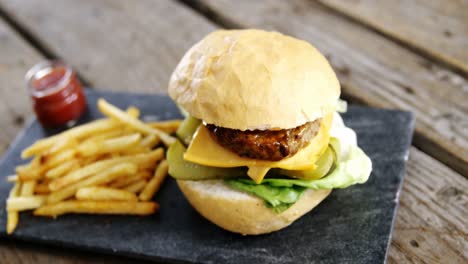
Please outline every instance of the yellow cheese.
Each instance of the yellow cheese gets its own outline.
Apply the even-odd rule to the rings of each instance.
[[[249,167],[248,174],[255,182],[260,182],[266,174],[270,168],[280,168],[290,170],[310,170],[315,169],[315,163],[326,148],[329,141],[329,131],[333,116],[330,114],[323,118],[319,131],[309,144],[308,146],[302,149],[297,153],[291,157],[278,161],[272,161],[258,160],[239,156],[235,153],[219,145],[211,136],[205,126],[201,125],[196,132],[192,141],[184,155],[184,159],[188,161],[208,166],[217,167],[238,167],[245,166]]]
[[[247,175],[251,178],[257,183],[261,183],[261,182],[265,176],[271,168],[270,167],[256,166],[249,166],[248,168]]]

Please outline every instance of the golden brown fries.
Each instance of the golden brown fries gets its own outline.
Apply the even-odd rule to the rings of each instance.
[[[137,172],[137,165],[130,163],[120,163],[122,164],[117,164],[110,168],[102,171],[88,178],[69,185],[63,188],[52,193],[48,196],[47,203],[50,204],[59,202],[73,196],[79,188],[90,186],[95,186],[105,184],[112,181],[118,177],[125,175],[129,175],[133,174]]]
[[[154,175],[139,195],[139,199],[142,201],[149,201],[159,189],[162,183],[166,177],[168,173],[168,163],[164,159],[159,165],[154,174]]]
[[[140,179],[135,182],[130,184],[130,185],[124,187],[124,190],[126,190],[133,193],[137,193],[141,191],[146,185],[147,184],[147,180],[145,179]]]
[[[136,201],[138,200],[137,196],[133,193],[125,190],[116,189],[107,187],[85,187],[78,190],[75,195],[78,200],[88,200],[103,201],[107,200]]]
[[[179,119],[175,119],[173,120],[159,121],[153,122],[149,122],[148,125],[152,127],[160,130],[165,132],[169,134],[172,134],[176,132],[183,120]]]
[[[37,183],[37,182],[33,180],[31,181],[27,181],[23,182],[23,183],[20,194],[21,197],[30,196],[32,196],[34,192],[35,187]]]
[[[113,188],[122,188],[131,184],[139,180],[144,179],[148,179],[151,177],[151,173],[149,171],[145,170],[129,176],[125,176],[117,178],[117,179],[109,184],[110,187]]]
[[[158,136],[163,142],[167,146],[168,146],[175,142],[175,138],[172,137],[166,133],[158,129],[150,127],[150,126],[137,119],[132,117],[123,111],[112,105],[107,102],[102,98],[98,100],[98,107],[101,112],[105,115],[112,118],[116,119],[125,124],[146,135],[150,134],[154,134]]]
[[[71,213],[98,214],[119,214],[142,215],[146,215],[153,214],[160,206],[155,202],[137,202],[115,201],[78,201],[66,201],[51,205],[47,205],[39,208],[34,211],[34,215],[43,216],[55,217],[62,214]]]
[[[18,211],[12,210],[8,210],[7,208],[7,233],[10,234],[15,230],[17,225],[19,221],[19,216]],[[9,195],[9,199],[12,199],[18,197],[20,193],[21,188],[21,184],[20,182],[16,182],[14,186],[10,191]]]
[[[160,146],[161,142],[167,145],[171,144],[175,139],[169,135],[177,130],[181,120],[174,120],[146,123],[139,120],[140,110],[131,106],[123,111],[103,100],[98,100],[98,106],[102,113],[108,117],[75,127],[54,136],[38,140],[20,154],[24,158],[31,158],[30,162],[16,167],[16,174],[8,176],[7,180],[15,184],[7,200],[7,233],[12,233],[18,224],[20,211],[35,209],[34,215],[45,216],[56,216],[67,213],[106,214],[122,214],[145,215],[153,213],[160,207],[154,202],[149,202],[160,187],[169,170],[165,161],[165,149]]]
[[[34,195],[36,196],[18,197],[8,198],[7,201],[7,211],[22,211],[34,209],[38,208],[44,204],[46,200],[46,196],[42,195]]]

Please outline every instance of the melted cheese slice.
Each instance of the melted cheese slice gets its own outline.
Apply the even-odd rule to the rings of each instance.
[[[184,155],[184,159],[188,161],[208,166],[217,167],[239,167],[246,166],[249,168],[247,173],[255,182],[260,183],[270,168],[280,168],[290,170],[311,170],[316,168],[315,163],[325,150],[328,144],[330,135],[329,131],[333,117],[332,113],[323,118],[320,128],[317,134],[311,141],[308,146],[300,150],[293,156],[277,161],[269,161],[253,159],[239,156],[235,153],[219,145],[211,136],[208,130],[205,126],[201,125],[197,130],[192,141]]]

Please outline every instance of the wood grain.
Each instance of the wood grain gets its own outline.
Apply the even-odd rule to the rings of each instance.
[[[445,1],[435,0],[403,0],[391,1],[357,0],[346,1],[338,0],[319,0],[324,4],[373,28],[385,34],[417,49],[432,57],[461,70],[468,74],[468,44],[466,40],[468,33],[468,1],[460,0]]]
[[[143,92],[165,92],[170,75],[178,61],[189,47],[215,28],[201,16],[196,15],[184,6],[169,0],[160,1],[140,0],[136,4],[132,1],[94,1],[90,0],[78,1],[59,1],[49,0],[43,1],[27,0],[25,1],[1,1],[0,6],[29,31],[47,49],[70,63],[95,87],[99,89],[128,90]]]
[[[468,105],[465,100],[468,96],[468,82],[464,77],[439,66],[424,58],[368,29],[332,13],[316,2],[303,0],[283,1],[240,1],[218,0],[204,0],[198,3],[231,25],[236,24],[241,27],[254,27],[280,31],[309,41],[328,57],[338,75],[345,96],[375,107],[408,109],[417,115],[415,145],[468,177]]]
[[[0,139],[0,156],[4,152],[28,119],[32,116],[32,111],[26,88],[23,79],[26,72],[29,68],[43,58],[43,57],[23,40],[14,31],[13,32],[3,20],[0,20],[0,113],[0,124],[1,128]]]
[[[170,73],[185,50],[206,33],[215,28],[213,24],[177,3],[161,1],[140,1],[136,4],[128,4],[124,1],[54,1],[55,10],[67,10],[67,15],[52,10],[46,5],[52,1],[21,1],[15,2],[2,0],[0,6],[36,36],[49,48],[75,66],[82,75],[94,85],[103,88],[133,91],[164,91]],[[447,71],[369,31],[352,23],[340,30],[330,29],[349,23],[341,18],[323,14],[322,8],[309,14],[308,6],[295,5],[291,8],[282,6],[278,1],[266,11],[243,3],[238,3],[248,18],[241,16],[237,7],[229,11],[245,21],[244,26],[251,26],[274,28],[312,41],[331,57],[334,67],[338,69],[341,81],[345,84],[345,91],[364,102],[369,102],[373,105],[417,110],[419,116],[428,126],[431,117],[444,111],[466,111],[462,104],[463,95],[461,91],[466,85],[466,80],[451,72]],[[467,180],[442,164],[413,147],[408,165],[408,174],[401,195],[401,204],[397,217],[396,227],[390,250],[389,261],[393,263],[410,262],[435,262],[432,260],[466,260],[467,238],[466,224],[462,221],[467,212]],[[57,261],[63,263],[85,263],[90,259],[70,257],[66,254],[46,252],[22,246],[19,250],[0,251],[0,255],[13,263],[26,262],[48,263]],[[448,127],[462,122],[441,116],[439,121]],[[444,137],[452,136],[457,140],[467,140],[460,135],[444,135]],[[319,23],[312,19],[314,14],[325,21]],[[352,30],[356,36],[350,36],[345,30]],[[323,27],[332,32],[323,35]],[[443,100],[448,101],[441,105],[433,104]],[[426,105],[417,105],[418,99]],[[447,107],[454,103],[454,110]],[[460,119],[460,113],[452,114]],[[386,50],[382,56],[379,50]],[[254,25],[250,20],[258,20]],[[394,58],[402,58],[398,63]],[[268,12],[274,13],[266,18]],[[364,97],[362,92],[370,94]],[[250,18],[252,14],[259,17]]]
[[[407,174],[400,197],[400,205],[398,211],[388,259],[389,263],[466,263],[468,259],[468,227],[466,223],[466,217],[468,213],[468,181],[461,176],[415,148],[411,148],[410,158],[407,164]]]

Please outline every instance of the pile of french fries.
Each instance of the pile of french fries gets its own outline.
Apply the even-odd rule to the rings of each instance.
[[[160,187],[168,173],[168,165],[165,159],[165,150],[161,143],[167,146],[176,140],[169,134],[175,133],[181,120],[146,123],[139,120],[139,109],[130,106],[125,112],[99,98],[98,103],[99,110],[107,117],[65,131],[59,134],[38,141],[20,153],[23,159],[31,158],[31,162],[16,167],[16,175],[8,176],[8,181],[15,182],[7,201],[7,233],[13,233],[19,221],[19,211],[34,210],[33,215],[54,217],[69,213],[98,214],[118,214],[147,215],[156,212],[159,207],[157,203],[151,200]]]

